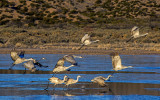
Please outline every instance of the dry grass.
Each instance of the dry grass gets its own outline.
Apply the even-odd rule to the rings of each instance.
[[[83,35],[87,33],[91,35],[92,40],[98,39],[101,41],[98,43],[93,44],[89,46],[85,46],[81,49],[103,50],[141,50],[156,51],[160,51],[160,30],[152,30],[147,27],[143,28],[139,32],[144,33],[148,32],[149,34],[148,36],[139,38],[131,41],[127,43],[126,42],[130,36],[130,29],[112,29],[92,28],[77,28],[77,27],[61,29],[61,28],[35,28],[25,28],[9,27],[1,26],[0,29],[0,36],[1,34],[0,41],[0,47],[3,48],[9,48],[13,47],[20,48],[30,48],[51,49],[65,49],[76,50],[78,49],[80,45],[80,41],[83,36]]]

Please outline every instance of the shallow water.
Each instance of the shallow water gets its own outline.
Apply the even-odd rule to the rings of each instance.
[[[122,64],[128,66],[132,66],[134,67],[115,72],[112,69],[112,65],[110,57],[107,55],[80,55],[84,57],[81,59],[75,58],[79,65],[79,67],[72,67],[70,72],[64,72],[56,74],[55,76],[62,79],[64,75],[68,76],[75,79],[78,74],[82,76],[77,84],[73,84],[68,88],[64,88],[64,84],[54,86],[53,84],[50,84],[48,90],[44,90],[47,86],[48,82],[48,78],[49,78],[53,75],[52,71],[55,65],[59,58],[63,56],[63,54],[26,54],[24,58],[34,58],[38,60],[45,56],[46,60],[39,61],[44,65],[48,65],[48,68],[40,68],[36,67],[40,70],[32,74],[29,70],[24,75],[24,69],[23,64],[14,65],[13,70],[8,70],[11,65],[13,61],[11,59],[9,54],[0,54],[0,94],[0,99],[36,99],[40,100],[49,99],[65,99],[69,100],[72,99],[76,100],[87,99],[96,99],[120,100],[149,99],[160,99],[160,59],[160,55],[120,55],[122,60]],[[110,81],[105,82],[109,85],[106,87],[101,87],[96,84],[91,82],[90,80],[97,76],[102,76],[106,77],[112,73],[114,72],[113,76]],[[69,63],[65,63],[65,66],[69,66]]]

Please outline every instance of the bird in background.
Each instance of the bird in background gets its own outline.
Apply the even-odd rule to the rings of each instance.
[[[107,78],[102,76],[95,77],[95,78],[91,80],[93,83],[99,83],[97,84],[103,87],[106,86],[109,86],[104,82],[110,79],[110,77],[114,77],[112,75],[108,75],[108,77]]]
[[[129,40],[126,41],[128,42],[133,39],[136,38],[137,38],[148,35],[148,33],[142,34],[139,33],[139,30],[140,28],[136,26],[134,26],[131,30],[131,36]]]
[[[54,83],[54,88],[57,84],[61,84],[64,83],[67,77],[66,74],[63,79],[64,80],[58,79],[60,78],[54,77],[54,76],[48,79],[51,83]],[[45,90],[48,89],[49,85],[49,81],[47,87]]]
[[[122,65],[121,59],[118,53],[116,52],[114,52],[110,54],[112,60],[112,64],[113,70],[117,71],[120,70],[127,68],[132,68],[132,66],[126,66]]]
[[[82,37],[81,41],[82,45],[81,46],[78,50],[80,50],[83,46],[93,44],[91,43],[95,43],[99,41],[99,40],[92,41],[90,38],[91,37],[87,34],[86,34]]]
[[[77,83],[79,79],[79,78],[82,76],[78,75],[76,80],[75,80],[71,78],[67,78],[64,83],[65,83],[65,87],[66,85],[68,89],[69,85]]]

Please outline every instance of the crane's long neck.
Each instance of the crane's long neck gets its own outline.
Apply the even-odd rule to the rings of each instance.
[[[77,81],[78,83],[79,78],[77,75],[76,83]]]
[[[105,80],[110,80],[108,79],[112,76],[110,74]]]
[[[145,36],[149,33],[145,33],[145,34],[140,35],[140,37],[143,36]]]
[[[83,57],[79,56],[73,55],[74,58],[81,58]]]
[[[63,83],[67,77],[64,76]]]
[[[94,40],[96,41],[92,41],[92,43],[98,42],[100,40]]]
[[[67,68],[67,69],[74,66],[75,65],[71,65],[65,68]]]

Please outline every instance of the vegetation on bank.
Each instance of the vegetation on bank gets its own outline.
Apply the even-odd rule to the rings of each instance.
[[[40,28],[34,27],[26,28],[24,27],[20,28],[12,26],[13,27],[1,26],[0,27],[0,47],[5,47],[11,48],[9,47],[29,48],[51,48],[54,46],[59,46],[63,47],[68,48],[68,46],[77,48],[80,44],[81,39],[87,32],[90,36],[91,34],[91,39],[95,40],[98,39],[100,40],[98,44],[94,44],[90,47],[95,46],[101,48],[105,48],[103,49],[110,47],[106,45],[112,44],[110,45],[117,45],[117,49],[120,46],[125,46],[130,43],[130,47],[135,46],[131,44],[134,43],[141,44],[145,43],[145,44],[149,43],[153,45],[155,43],[160,43],[160,30],[158,29],[150,29],[150,27],[143,27],[140,31],[142,34],[147,32],[149,33],[147,36],[138,38],[133,40],[128,43],[125,42],[130,38],[131,34],[130,33],[132,27],[128,28],[118,29],[98,28],[90,27],[89,26],[85,27],[77,27],[70,25],[72,26],[67,27],[67,26],[62,28],[58,27],[46,28]],[[60,45],[63,44],[65,45]]]
[[[57,46],[61,47],[75,49],[80,45],[80,41],[84,34],[88,33],[92,39],[98,39],[101,41],[97,44],[90,45],[89,48],[95,47],[101,49],[113,49],[111,48],[120,49],[128,49],[123,46],[131,47],[133,46],[137,48],[150,46],[156,43],[160,43],[160,4],[159,0],[1,0],[0,3],[0,47],[7,48],[13,47],[26,48],[58,48]],[[125,43],[131,36],[130,32],[132,27],[136,25],[136,26],[140,27],[144,27],[140,31],[140,33],[150,33],[145,37],[130,41],[129,43]]]
[[[159,18],[160,12],[160,4],[159,0],[1,0],[0,3],[0,24],[3,25],[8,24],[12,25],[16,24],[19,26],[27,26],[32,27],[30,26],[45,25],[51,25],[59,23],[64,23],[73,24],[79,26],[84,26],[87,24],[97,24],[102,25],[106,24],[123,23],[125,22],[125,18],[130,19],[134,19],[155,18]]]

